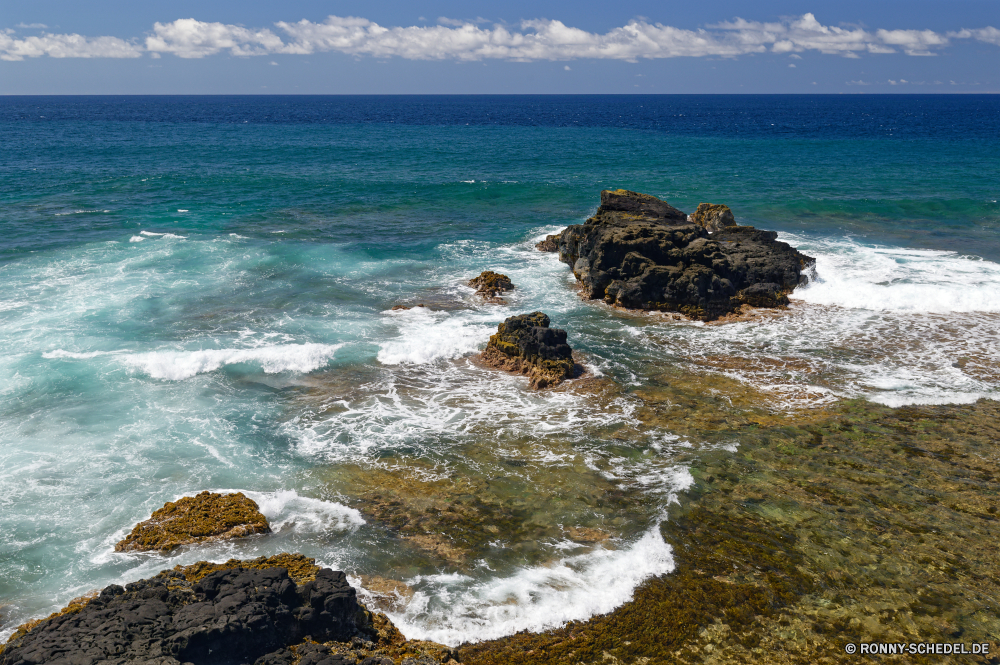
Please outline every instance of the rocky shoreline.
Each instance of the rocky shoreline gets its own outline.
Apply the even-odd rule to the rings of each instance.
[[[739,433],[739,450],[693,450],[678,461],[689,466],[696,483],[680,497],[660,532],[674,548],[677,570],[641,584],[630,601],[610,613],[541,633],[523,633],[455,648],[405,640],[385,617],[362,606],[341,576],[297,555],[181,567],[123,588],[112,586],[16,633],[0,654],[0,663],[138,662],[176,665],[184,655],[253,624],[282,639],[252,642],[265,652],[251,660],[194,659],[193,663],[423,665],[433,663],[555,665],[611,663],[857,663],[844,645],[875,642],[988,644],[986,656],[880,656],[887,662],[1000,663],[1000,559],[994,546],[1000,531],[999,403],[985,399],[971,405],[888,408],[858,400],[811,412],[775,414],[751,402],[710,401],[692,410],[683,381],[644,388],[642,421],[687,436],[722,442]],[[94,649],[119,649],[139,657],[124,660],[116,653],[100,659]],[[183,629],[170,637],[162,632],[168,618]],[[313,624],[330,605],[328,624]]]
[[[673,503],[659,533],[673,548],[676,570],[647,580],[615,611],[539,633],[525,633],[454,647],[406,639],[385,615],[362,603],[344,575],[297,554],[174,567],[155,576],[81,597],[50,617],[23,624],[0,650],[0,665],[103,663],[246,665],[544,665],[857,662],[845,644],[939,642],[989,644],[988,656],[880,656],[887,662],[1000,662],[1000,557],[995,550],[1000,504],[1000,404],[985,399],[971,405],[888,408],[858,399],[795,412],[769,409],[760,394],[728,377],[687,374],[669,367],[639,387],[625,388],[609,380],[588,396],[603,407],[626,394],[635,401],[638,426],[614,430],[620,454],[646,454],[626,449],[644,433],[658,429],[705,445],[677,448],[675,462],[689,469],[695,483]],[[738,225],[727,206],[703,204],[690,216],[651,196],[620,190],[604,192],[596,216],[538,243],[541,251],[557,251],[581,282],[585,296],[630,309],[676,311],[697,320],[722,320],[743,308],[781,308],[812,261],[768,232]],[[512,448],[499,461],[469,449],[468,464],[501,467],[484,480],[469,473],[428,480],[421,468],[358,469],[350,497],[401,543],[425,551],[430,564],[456,571],[472,565],[500,536],[530,564],[547,565],[531,547],[539,540],[567,539],[584,548],[628,537],[613,515],[641,515],[642,497],[602,475],[606,468],[536,468],[523,479],[501,471],[526,467],[530,462]],[[166,504],[117,545],[115,550],[163,552],[231,538],[263,537],[271,528],[255,503],[243,495],[203,493]],[[553,328],[546,313],[507,317],[479,358],[488,367],[525,375],[534,389],[550,388],[580,374],[565,330]],[[508,277],[488,270],[469,282],[484,302],[498,304],[513,285]],[[365,589],[382,589],[398,610],[414,593],[398,579],[366,578]],[[545,519],[570,491],[586,506],[587,516]]]

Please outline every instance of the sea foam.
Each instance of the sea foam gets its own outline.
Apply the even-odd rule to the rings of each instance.
[[[191,351],[160,351],[123,355],[122,362],[154,378],[170,380],[183,380],[202,373],[214,371],[224,366],[242,363],[251,363],[259,365],[265,373],[275,373],[287,371],[308,372],[325,365],[342,345],[309,343],[305,344],[272,345],[245,349],[228,348]]]
[[[1000,265],[977,257],[945,251],[864,245],[850,238],[833,238],[820,241],[784,234],[781,238],[817,258],[815,271],[809,283],[794,292],[794,297],[811,303],[877,311],[929,313],[967,312],[1000,312]]]
[[[417,589],[411,601],[401,613],[387,613],[407,638],[431,640],[450,645],[498,638],[524,630],[542,631],[559,627],[570,621],[587,619],[595,615],[609,612],[632,599],[635,588],[649,577],[673,572],[675,565],[671,548],[662,538],[657,524],[630,546],[620,550],[598,548],[588,553],[564,558],[548,565],[523,568],[511,575],[475,582],[463,575],[420,576],[408,582]]]

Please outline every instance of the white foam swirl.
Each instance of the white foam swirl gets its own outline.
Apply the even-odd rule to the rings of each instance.
[[[157,379],[178,380],[186,379],[202,373],[214,371],[226,365],[245,363],[258,364],[265,373],[275,373],[287,371],[308,372],[325,365],[342,345],[308,343],[304,344],[272,345],[246,349],[215,349],[192,351],[159,351],[125,355],[122,360],[128,365]]]

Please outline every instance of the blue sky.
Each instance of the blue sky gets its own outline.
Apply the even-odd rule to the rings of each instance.
[[[0,4],[0,94],[181,94],[554,93],[867,93],[1000,92],[1000,3],[996,0],[844,0],[840,2],[786,0],[685,2],[637,0],[590,2],[525,1],[347,2],[296,0],[276,2],[163,0],[157,2],[34,0]]]

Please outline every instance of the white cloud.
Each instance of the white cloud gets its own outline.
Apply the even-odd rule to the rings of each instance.
[[[547,19],[526,20],[514,27],[496,24],[485,28],[486,19],[462,20],[439,17],[437,25],[386,27],[364,18],[330,16],[324,21],[277,22],[272,28],[248,28],[238,25],[185,19],[155,24],[143,44],[114,37],[85,38],[79,35],[45,34],[18,40],[11,31],[0,31],[0,58],[10,60],[47,55],[55,57],[135,57],[146,51],[154,57],[165,52],[184,58],[200,58],[224,52],[237,56],[280,54],[306,54],[331,51],[362,57],[471,61],[494,59],[517,61],[596,59],[636,60],[681,57],[729,57],[768,52],[787,54],[795,60],[805,50],[856,58],[862,54],[905,53],[909,55],[931,55],[954,39],[972,39],[1000,45],[1000,31],[993,27],[944,33],[927,30],[867,30],[860,27],[824,26],[811,12],[798,17],[775,22],[755,22],[739,18],[692,31],[638,19],[604,33],[590,32]]]
[[[876,34],[883,43],[890,45],[902,47],[907,55],[933,55],[929,48],[949,45],[949,41],[947,37],[929,30],[889,30],[879,29]]]
[[[46,29],[49,27],[45,24],[41,23],[35,23],[27,24],[22,22],[16,25],[17,28],[24,29]]]
[[[267,29],[254,31],[239,26],[215,22],[211,23],[199,21],[192,18],[178,20],[165,24],[157,22],[153,28],[153,35],[146,38],[146,50],[156,53],[171,53],[183,58],[199,58],[217,53],[223,50],[229,50],[232,55],[244,56],[286,52],[282,39]]]
[[[962,29],[961,31],[948,33],[948,37],[965,39],[972,38],[984,42],[996,45],[1000,45],[1000,30],[991,26],[985,28],[973,30]]]
[[[133,58],[142,56],[142,47],[134,43],[114,37],[103,37],[89,38],[76,34],[56,34],[44,33],[40,35],[21,38],[13,37],[13,31],[0,31],[0,60],[9,61],[20,61],[27,57],[39,57],[45,55],[56,58]]]

